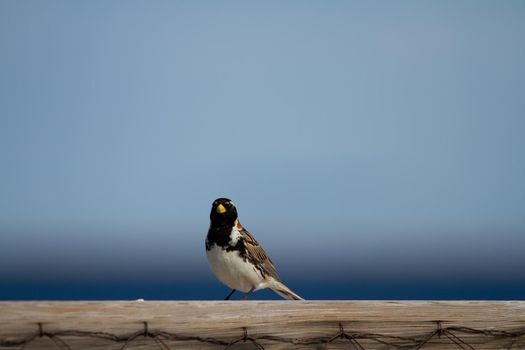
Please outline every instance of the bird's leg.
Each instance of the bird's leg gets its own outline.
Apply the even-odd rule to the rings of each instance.
[[[231,296],[235,293],[236,289],[232,289],[232,291],[223,299],[225,300],[229,300]]]
[[[253,287],[248,291],[250,292],[248,292],[243,296],[241,300],[248,300],[252,292],[254,291],[255,287]]]

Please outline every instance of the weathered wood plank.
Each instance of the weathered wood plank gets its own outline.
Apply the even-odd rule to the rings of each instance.
[[[202,349],[220,349],[230,342],[243,336],[243,327],[247,328],[247,333],[267,349],[322,349],[325,341],[338,334],[340,322],[346,333],[356,335],[356,341],[367,349],[379,349],[396,348],[382,343],[416,346],[440,327],[446,331],[441,335],[436,334],[422,349],[458,349],[454,342],[464,341],[476,349],[525,348],[525,302],[520,301],[496,302],[463,301],[453,302],[341,301],[327,302],[323,301],[293,302],[285,301],[209,302],[0,302],[0,349],[11,349],[20,347],[20,340],[33,335],[38,335],[40,322],[43,334],[58,334],[58,338],[36,337],[25,349],[58,349],[56,342],[64,341],[71,349],[119,349],[125,344],[124,339],[144,331],[146,323],[151,336],[157,335],[159,340],[140,334],[126,347],[136,349],[162,349],[166,344],[169,348]],[[524,330],[524,335],[512,337],[505,333],[491,334],[477,333],[473,330],[503,331],[515,334]],[[101,339],[88,332],[106,332],[120,337],[120,339]],[[348,340],[336,340],[329,348],[349,348]],[[241,342],[233,348],[254,348],[253,344]],[[201,339],[173,339],[174,335]]]

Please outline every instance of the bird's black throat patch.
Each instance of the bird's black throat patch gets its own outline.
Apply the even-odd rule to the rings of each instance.
[[[210,250],[212,245],[215,244],[223,248],[229,248],[230,236],[233,228],[233,224],[231,225],[220,225],[214,226],[213,222],[209,229],[206,241],[206,250]]]

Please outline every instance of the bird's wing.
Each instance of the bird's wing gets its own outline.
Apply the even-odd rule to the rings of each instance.
[[[272,262],[263,249],[251,234],[243,227],[240,231],[244,241],[246,250],[249,258],[254,264],[263,270],[266,275],[270,276],[279,281],[280,279],[276,270]]]

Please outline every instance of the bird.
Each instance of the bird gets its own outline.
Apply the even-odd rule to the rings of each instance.
[[[258,242],[240,223],[236,206],[233,201],[227,198],[218,198],[213,202],[210,214],[210,224],[205,243],[208,261],[212,271],[218,279],[233,290],[224,299],[229,300],[236,290],[244,292],[243,300],[248,300],[254,291],[268,288],[282,297],[291,300],[305,300],[287,287],[281,280],[272,262]]]

